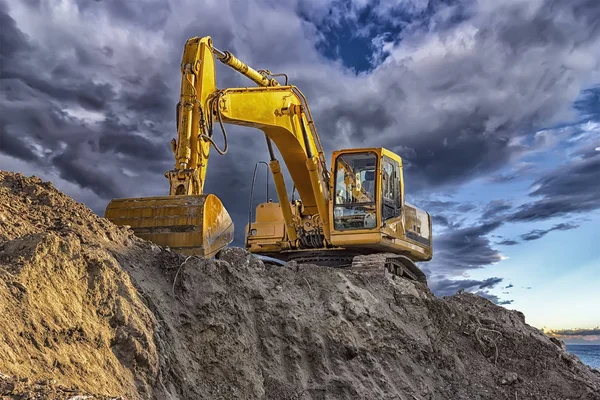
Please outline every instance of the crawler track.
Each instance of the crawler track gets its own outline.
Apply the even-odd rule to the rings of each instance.
[[[356,272],[364,272],[380,270],[385,270],[397,276],[407,279],[420,282],[427,285],[426,275],[421,270],[411,259],[405,256],[392,253],[379,253],[364,255],[358,255],[355,253],[350,253],[337,250],[327,251],[301,252],[288,253],[287,258],[288,261],[295,261],[301,264],[312,264],[330,267],[349,269]]]

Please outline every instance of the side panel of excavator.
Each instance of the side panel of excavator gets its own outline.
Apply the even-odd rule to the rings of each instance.
[[[228,213],[221,202],[215,195],[208,195],[188,195],[114,199],[109,203],[105,212],[105,217],[115,224],[130,226],[136,235],[142,238],[185,254],[212,257],[217,251],[233,241],[233,223]]]

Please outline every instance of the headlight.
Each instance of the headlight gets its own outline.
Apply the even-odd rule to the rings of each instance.
[[[251,229],[250,234],[250,236],[253,236],[257,234],[257,230],[255,229]]]

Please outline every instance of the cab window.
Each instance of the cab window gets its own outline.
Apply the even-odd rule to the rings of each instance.
[[[338,230],[359,229],[367,229],[376,227],[376,187],[377,157],[375,153],[366,152],[364,153],[355,153],[343,154],[337,157],[335,167],[335,180],[334,217],[334,229]]]

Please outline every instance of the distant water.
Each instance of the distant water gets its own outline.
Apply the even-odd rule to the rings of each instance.
[[[570,344],[566,345],[568,352],[575,355],[579,357],[582,362],[594,368],[600,369],[600,345],[590,345]]]

